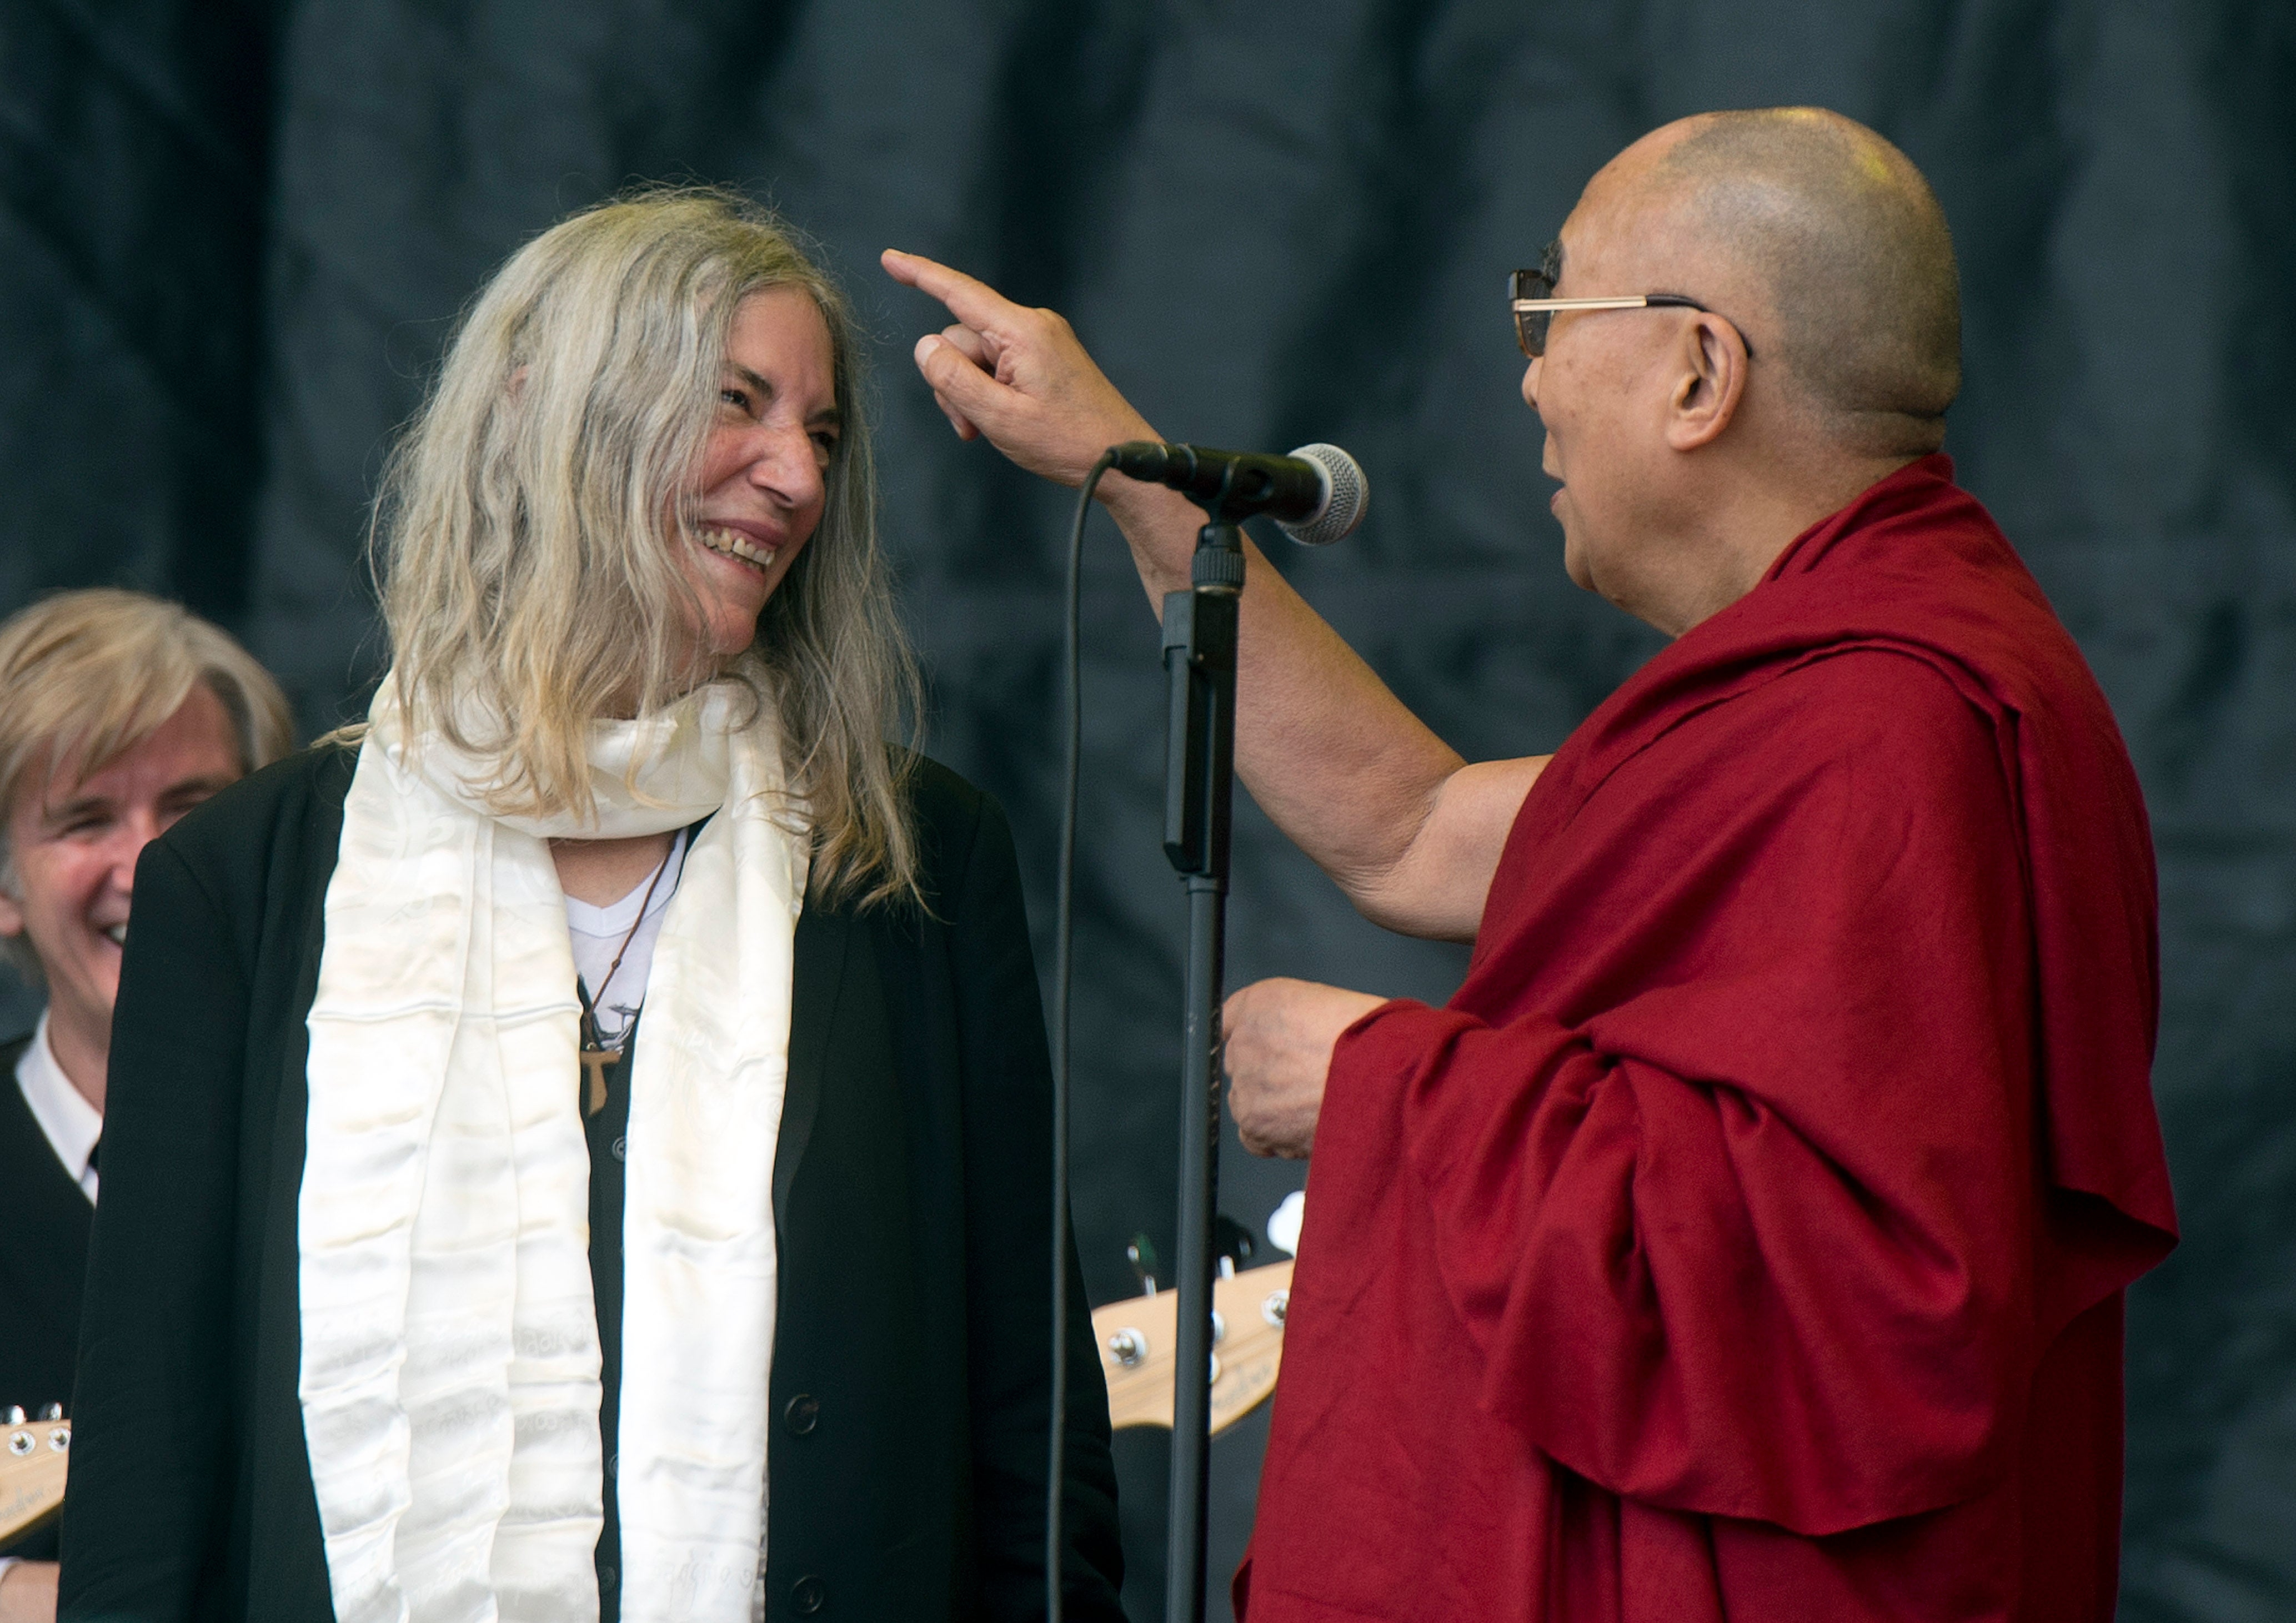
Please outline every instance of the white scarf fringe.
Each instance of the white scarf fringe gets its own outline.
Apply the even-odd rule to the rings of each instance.
[[[392,681],[384,680],[348,797],[310,1027],[308,1141],[299,1209],[302,1406],[336,1614],[345,1623],[587,1623],[597,1616],[593,1553],[602,1524],[599,1353],[587,1252],[587,1155],[578,1108],[578,1012],[563,898],[545,840],[666,832],[716,811],[692,848],[655,948],[630,1088],[618,1488],[624,1619],[746,1623],[762,1556],[767,1393],[778,1283],[770,1179],[786,1079],[793,938],[808,868],[806,842],[791,830],[772,714],[735,730],[736,696],[712,686],[646,724],[602,724],[593,753],[598,821],[498,818],[480,806],[486,768],[429,736],[410,765]]]

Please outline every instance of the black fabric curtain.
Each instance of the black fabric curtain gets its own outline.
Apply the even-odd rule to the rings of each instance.
[[[381,660],[360,552],[374,476],[463,304],[509,250],[553,220],[636,180],[700,178],[748,188],[820,240],[874,333],[887,525],[933,686],[931,747],[1011,807],[1047,954],[1054,839],[1058,550],[1068,500],[950,436],[906,360],[934,310],[875,270],[883,245],[931,253],[1065,315],[1166,436],[1267,449],[1325,438],[1356,451],[1376,488],[1369,524],[1346,546],[1277,561],[1412,706],[1470,757],[1551,749],[1656,641],[1565,579],[1502,296],[1603,160],[1653,125],[1704,108],[1816,102],[1874,124],[1925,168],[1953,221],[1964,278],[1967,378],[1948,447],[2046,585],[2113,698],[2149,793],[2161,854],[2167,990],[2157,1082],[2188,1237],[2131,1300],[2126,1617],[2259,1620],[2296,1609],[2296,430],[2285,381],[2296,373],[2296,12],[2281,0],[1878,0],[1828,6],[1787,0],[1324,0],[1313,4],[537,0],[0,0],[0,612],[60,586],[114,581],[176,594],[241,633],[284,679],[312,730],[350,713]],[[1104,518],[1089,547],[1075,1212],[1095,1300],[1135,1290],[1122,1247],[1143,1233],[1170,1254],[1181,900],[1157,845],[1161,727],[1156,627]],[[1440,1000],[1464,954],[1382,936],[1247,807],[1238,829],[1232,982],[1280,971]],[[1161,1610],[1161,1433],[1122,1441],[1136,1615]],[[1230,1568],[1248,1528],[1264,1414],[1215,1447],[1215,1566]],[[1223,1207],[1254,1231],[1302,1172],[1236,1152],[1231,1131]]]

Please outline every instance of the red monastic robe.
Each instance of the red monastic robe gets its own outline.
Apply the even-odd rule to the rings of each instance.
[[[1757,588],[1664,650],[1573,734],[1526,799],[1496,872],[1468,977],[1447,1008],[1390,1002],[1350,1029],[1336,1047],[1319,1126],[1252,1553],[1235,1583],[1251,1623],[1368,1618],[1650,1623],[2111,1619],[2116,1589],[2122,1441],[2122,1289],[2174,1244],[2172,1200],[2148,1080],[2158,1005],[2154,873],[2139,787],[2106,703],[2076,648],[1988,516],[1933,455],[1893,474],[1789,546]]]

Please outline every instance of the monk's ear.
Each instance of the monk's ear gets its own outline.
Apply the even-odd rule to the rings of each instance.
[[[1680,365],[1669,407],[1667,438],[1671,449],[1691,451],[1713,441],[1727,428],[1741,403],[1746,381],[1747,357],[1743,340],[1725,319],[1700,311],[1684,328],[1678,356]]]

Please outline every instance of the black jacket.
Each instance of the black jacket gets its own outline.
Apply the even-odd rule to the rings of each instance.
[[[1010,832],[999,807],[945,769],[921,762],[914,792],[929,912],[807,903],[797,931],[789,1080],[772,1183],[781,1259],[768,1472],[768,1616],[921,1619],[1041,1616],[1048,1381],[1049,1077],[1044,1028]],[[78,1367],[61,1616],[68,1619],[331,1619],[332,1611],[299,1403],[298,1204],[306,1121],[307,1029],[354,751],[328,747],[287,760],[222,793],[148,848],[140,863],[112,1044],[102,1201],[94,1228]],[[1120,1566],[1103,1387],[1071,1250],[1064,1591],[1070,1617],[1118,1619]]]
[[[53,1403],[70,1408],[73,1365],[93,1208],[55,1153],[15,1081],[14,1071],[30,1039],[27,1037],[0,1045],[0,1412],[17,1406],[36,1417]],[[53,1560],[57,1545],[56,1523],[52,1520],[11,1541],[0,1541],[0,1555]]]

